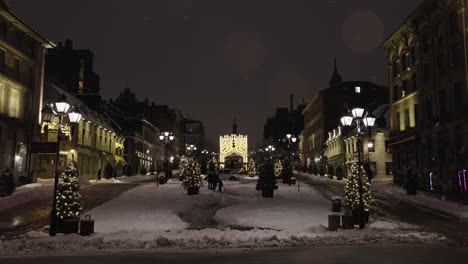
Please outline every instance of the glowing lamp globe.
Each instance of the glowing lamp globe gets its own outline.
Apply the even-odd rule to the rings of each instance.
[[[164,135],[160,134],[162,135],[159,135],[159,138],[161,141],[164,140]]]
[[[82,118],[82,114],[79,112],[77,108],[74,109],[68,113],[68,116],[71,123],[78,124]]]
[[[376,119],[376,118],[370,115],[368,115],[363,121],[365,126],[368,127],[373,127],[375,123]]]
[[[169,138],[170,141],[173,141],[174,140],[174,136],[172,135],[170,135]]]
[[[358,108],[351,109],[353,110],[351,111],[354,118],[362,118],[364,114],[364,110],[365,111],[363,108],[356,107]]]
[[[66,97],[67,96],[63,95],[54,103],[54,110],[57,115],[65,115],[68,111],[70,108],[70,104],[66,102]]]
[[[349,115],[344,115],[346,116],[343,116],[340,120],[343,126],[351,126],[353,119],[353,117]]]

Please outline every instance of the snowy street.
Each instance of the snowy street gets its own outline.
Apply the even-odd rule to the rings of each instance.
[[[280,184],[274,199],[262,198],[255,188],[255,179],[242,176],[239,182],[225,182],[225,189],[223,193],[210,191],[205,185],[197,196],[188,196],[178,180],[170,180],[168,184],[157,186],[153,183],[141,184],[124,192],[110,201],[104,203],[82,214],[90,214],[95,221],[95,234],[89,237],[74,235],[51,237],[41,228],[13,238],[4,240],[0,243],[0,252],[5,254],[59,252],[99,252],[133,250],[147,250],[187,248],[196,249],[209,249],[305,246],[344,245],[392,245],[404,243],[437,243],[446,241],[444,237],[421,229],[417,226],[379,216],[370,219],[370,223],[365,230],[341,230],[333,232],[327,230],[328,217],[331,213],[331,203],[314,188],[302,183],[299,191],[296,185],[291,186]]]
[[[465,264],[468,252],[466,248],[447,247],[438,245],[410,246],[405,245],[393,247],[371,246],[319,247],[284,249],[248,250],[228,250],[224,251],[202,250],[178,252],[140,252],[101,254],[51,256],[13,257],[0,258],[1,264],[32,264],[36,263],[59,264],[63,263],[76,264],[112,263],[121,264],[184,264],[189,263],[194,264],[227,263],[248,264],[253,263],[284,264],[288,263],[297,264],[307,264],[311,263],[322,264],[351,263],[370,264],[381,263],[416,264],[449,263],[454,264]]]

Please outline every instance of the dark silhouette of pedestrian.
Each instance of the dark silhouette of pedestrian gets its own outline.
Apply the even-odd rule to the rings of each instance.
[[[99,168],[97,174],[97,181],[100,181],[102,177],[102,170],[103,169]]]
[[[11,195],[15,190],[15,184],[14,180],[13,175],[9,169],[7,167],[2,173],[0,180],[0,195]]]
[[[222,192],[223,190],[223,184],[224,186],[222,179],[219,179],[217,183],[218,184],[218,188],[219,192]]]

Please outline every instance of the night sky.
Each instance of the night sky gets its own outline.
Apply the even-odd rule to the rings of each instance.
[[[333,57],[337,57],[339,70],[344,80],[367,80],[382,84],[388,84],[384,51],[379,46],[386,37],[401,24],[404,19],[422,0],[271,0],[163,0],[9,0],[12,9],[52,41],[58,42],[68,38],[73,39],[75,48],[90,49],[95,53],[95,70],[101,77],[102,94],[106,98],[115,98],[126,85],[136,92],[138,97],[179,108],[193,118],[202,120],[205,124],[208,138],[216,148],[219,134],[230,133],[233,118],[238,117],[240,132],[248,134],[251,143],[260,144],[266,117],[273,115],[276,107],[287,107],[290,93],[295,94],[296,104],[311,97],[318,90],[326,88],[333,69]]]

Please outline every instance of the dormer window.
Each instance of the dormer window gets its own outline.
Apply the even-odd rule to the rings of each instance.
[[[355,89],[355,93],[361,93],[361,87],[360,86],[356,86]]]

